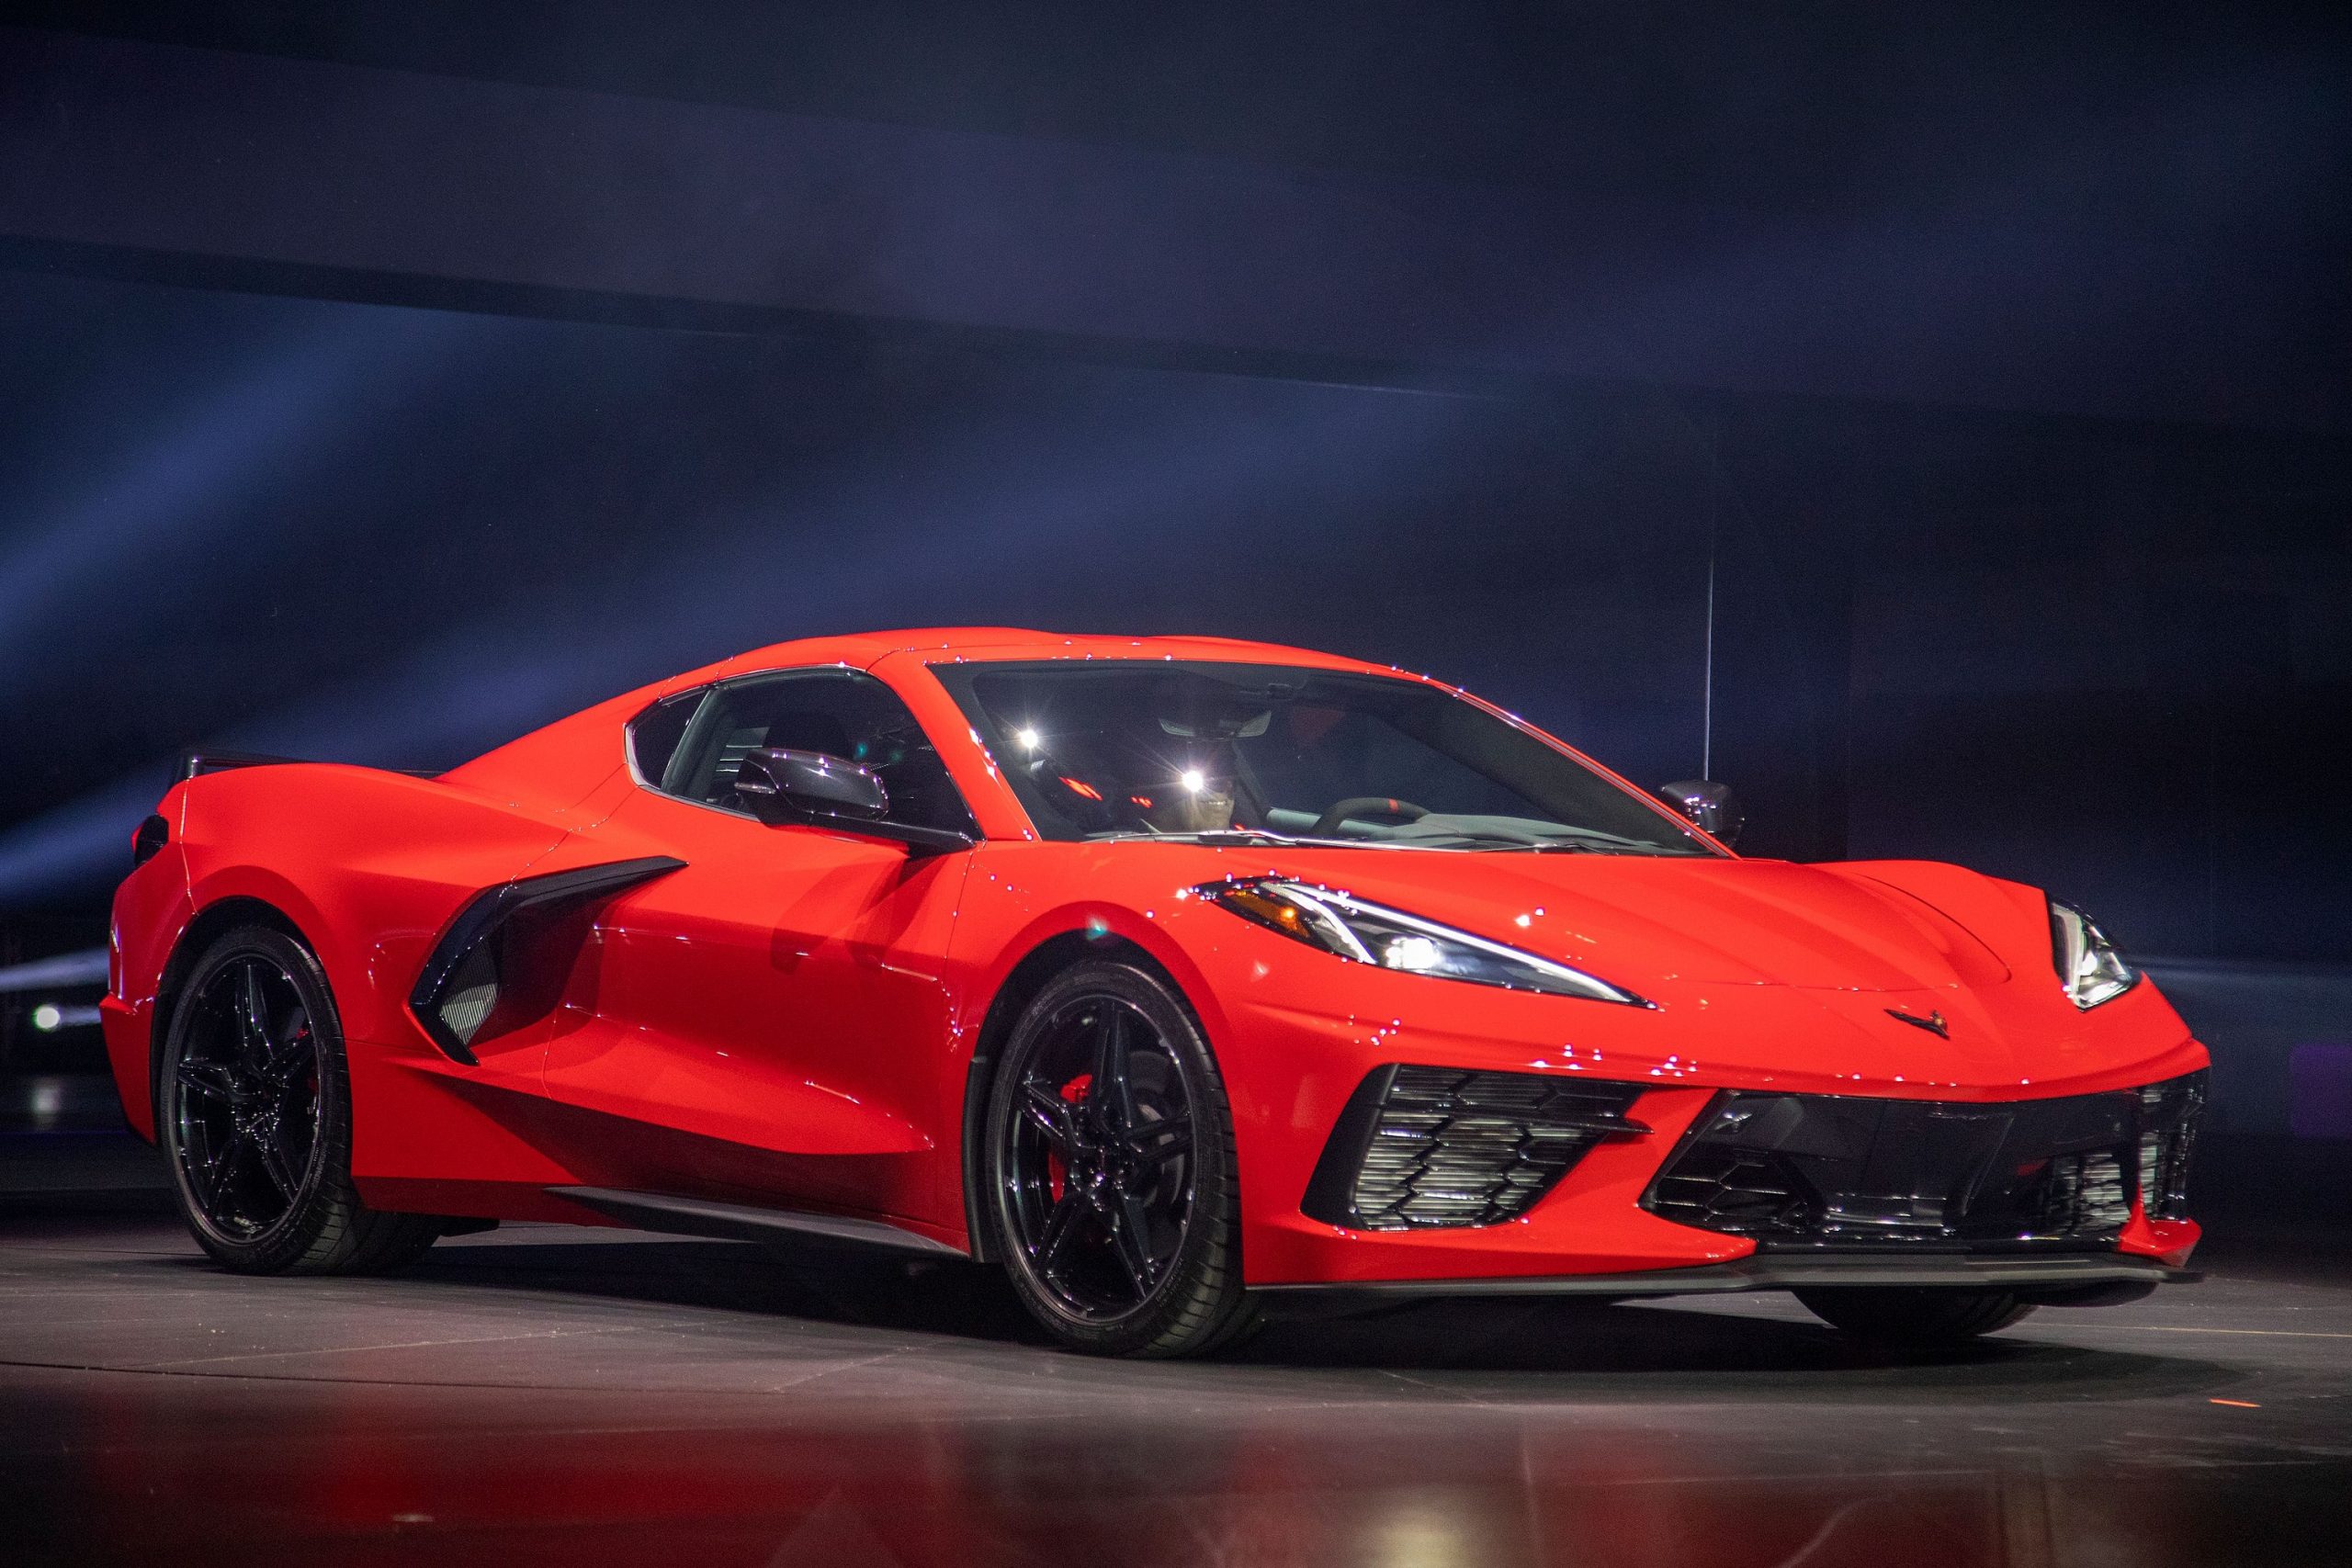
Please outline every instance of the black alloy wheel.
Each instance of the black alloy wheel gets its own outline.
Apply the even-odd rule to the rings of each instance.
[[[243,1273],[380,1272],[414,1259],[441,1234],[442,1218],[374,1212],[359,1201],[349,1173],[351,1126],[348,1080],[339,1024],[323,971],[309,950],[280,931],[256,926],[231,931],[204,951],[175,1000],[156,1075],[156,1122],[184,1216],[198,1242],[217,1262]]]
[[[1016,1288],[1034,1314],[1066,1345],[1099,1353],[1165,1357],[1204,1352],[1245,1331],[1253,1317],[1240,1285],[1238,1190],[1230,1120],[1216,1064],[1189,1010],[1163,982],[1128,964],[1093,961],[1065,972],[1040,992],[1016,1027],[997,1072],[988,1122],[987,1169],[1001,1247]]]
[[[245,951],[220,964],[185,1004],[188,1011],[174,1062],[173,1143],[188,1191],[193,1220],[225,1242],[251,1245],[283,1225],[315,1177],[324,1082],[317,1035],[293,976],[264,954]]]

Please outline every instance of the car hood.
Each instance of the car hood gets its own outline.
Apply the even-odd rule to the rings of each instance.
[[[1919,898],[1857,872],[1777,861],[1591,854],[1462,853],[1399,851],[1304,851],[1283,854],[1266,869],[1430,919],[1577,966],[1638,991],[1686,982],[1766,985],[1867,992],[1914,991],[1999,984],[2010,969],[1984,940]]]

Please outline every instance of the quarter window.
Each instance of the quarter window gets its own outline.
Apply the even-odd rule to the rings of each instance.
[[[628,728],[629,758],[639,780],[658,786],[685,732],[686,727],[707,693],[707,687],[664,698],[639,716]]]

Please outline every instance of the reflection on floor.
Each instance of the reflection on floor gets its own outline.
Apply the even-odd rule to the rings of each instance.
[[[2352,1559],[2352,1286],[2337,1232],[2294,1249],[2219,1240],[2214,1278],[2122,1309],[2042,1313],[1972,1351],[1905,1365],[1864,1353],[1777,1297],[1609,1307],[1513,1301],[1423,1305],[1376,1318],[1280,1325],[1217,1363],[1166,1365],[1096,1362],[1045,1348],[993,1275],[964,1266],[908,1267],[835,1255],[526,1226],[444,1242],[411,1272],[391,1280],[244,1280],[212,1269],[158,1202],[152,1155],[83,1134],[93,1190],[17,1190],[0,1209],[0,1507],[10,1562],[645,1564],[1373,1563],[1405,1568],[1518,1562],[1673,1564],[2341,1563]]]

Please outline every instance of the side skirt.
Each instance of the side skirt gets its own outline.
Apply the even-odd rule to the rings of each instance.
[[[794,1236],[822,1238],[936,1258],[967,1259],[963,1250],[886,1222],[839,1215],[774,1209],[594,1187],[551,1187],[544,1190],[550,1195],[594,1211],[632,1227],[650,1231],[740,1240],[775,1241]]]

